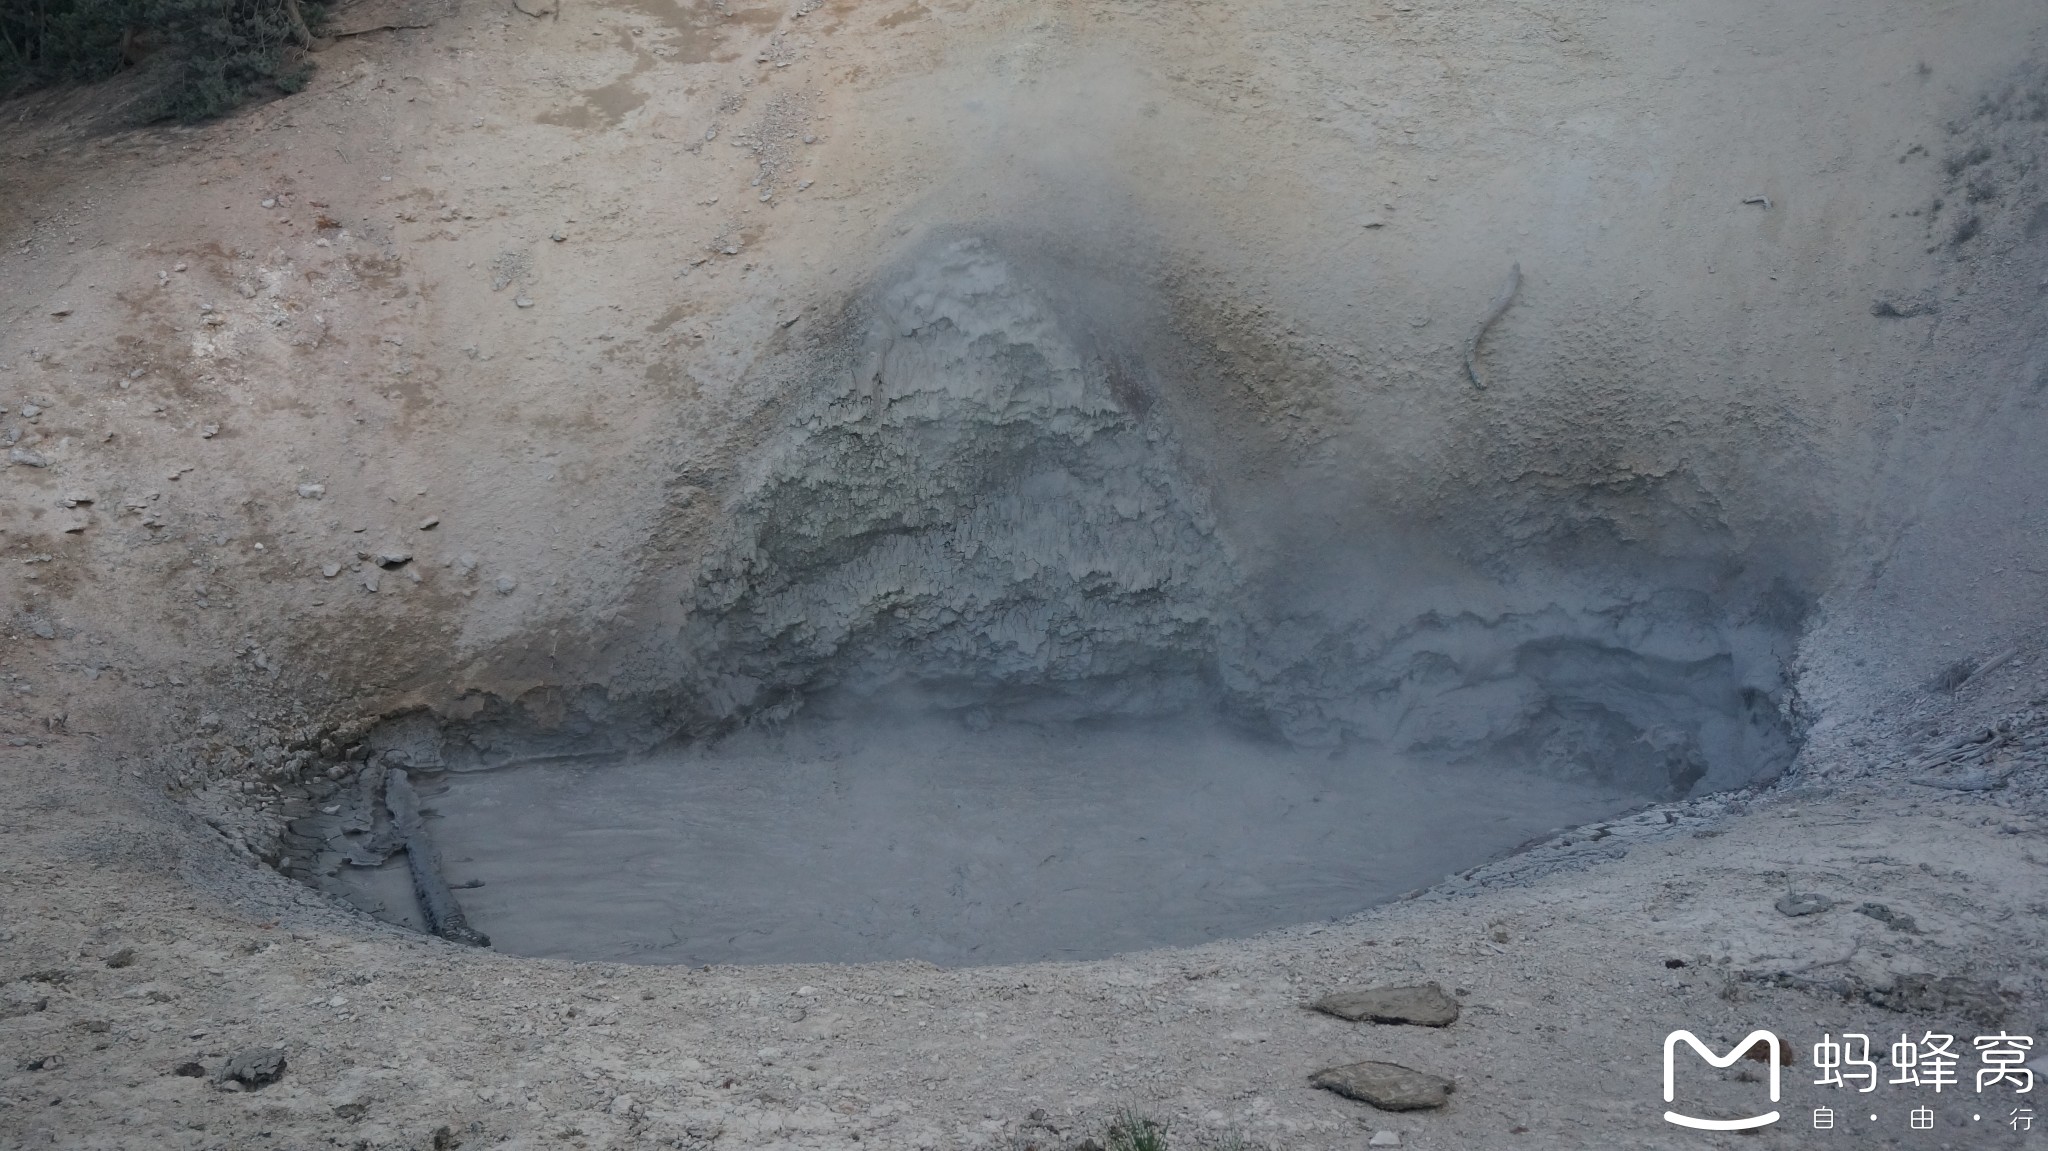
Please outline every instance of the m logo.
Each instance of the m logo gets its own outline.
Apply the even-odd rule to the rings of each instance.
[[[1775,1034],[1767,1030],[1757,1030],[1738,1042],[1726,1056],[1717,1056],[1690,1031],[1678,1030],[1666,1036],[1663,1048],[1663,1076],[1664,1098],[1667,1103],[1675,1102],[1675,1052],[1680,1040],[1690,1045],[1711,1067],[1728,1068],[1760,1041],[1767,1045],[1767,1061],[1770,1069],[1769,1094],[1772,1104],[1780,1101],[1780,1068],[1782,1061],[1781,1042]],[[1773,1110],[1765,1114],[1732,1120],[1715,1120],[1696,1118],[1668,1110],[1663,1116],[1667,1121],[1680,1126],[1706,1131],[1733,1131],[1759,1128],[1775,1122],[1780,1118],[1779,1111]]]

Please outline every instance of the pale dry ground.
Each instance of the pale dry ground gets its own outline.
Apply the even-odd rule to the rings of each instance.
[[[1701,955],[1767,971],[1846,954],[1873,980],[1900,966],[2005,985],[2014,1027],[2040,1034],[2041,808],[2010,793],[1911,795],[1885,775],[1940,706],[1899,696],[1946,660],[1997,650],[2040,615],[2036,472],[1995,448],[2036,425],[1965,376],[2033,313],[1997,293],[2040,276],[2004,255],[1963,269],[1913,214],[1942,192],[1943,124],[2041,44],[2035,4],[1745,5],[841,4],[688,15],[656,0],[643,7],[569,3],[557,19],[462,4],[427,29],[338,41],[307,92],[201,128],[103,132],[11,120],[0,137],[0,407],[45,466],[0,471],[5,912],[0,949],[9,1002],[45,1006],[4,1020],[0,1138],[24,1146],[428,1146],[444,1124],[472,1145],[513,1145],[932,1146],[1009,1137],[1036,1107],[1064,1131],[1132,1103],[1194,1135],[1235,1131],[1282,1148],[1354,1147],[1383,1127],[1424,1148],[1812,1145],[1810,1135],[1680,1136],[1657,1121],[1657,1041],[1680,1024],[1724,1042],[1758,1025],[1810,1042],[1818,1029],[1964,1027],[1699,971]],[[239,782],[289,722],[637,673],[626,631],[658,622],[777,394],[753,368],[928,227],[1045,219],[1080,205],[1078,227],[1184,257],[1216,338],[1249,348],[1232,427],[1204,450],[1247,476],[1300,462],[1334,507],[1367,490],[1431,510],[1503,476],[1569,489],[1681,479],[1744,540],[1790,526],[1868,542],[1868,562],[1830,582],[1802,686],[1820,718],[1808,792],[1765,798],[1596,867],[1236,943],[1056,968],[613,969],[483,956],[354,921],[247,861],[157,793],[196,753]],[[1423,974],[1469,990],[1467,1017],[1446,1032],[1357,1028],[1299,1010],[1322,987]],[[1306,1088],[1315,1067],[1381,1054],[1459,1078],[1444,1113],[1393,1118]],[[282,1041],[285,1081],[247,1097],[167,1073],[180,1062]],[[1846,908],[1795,922],[1769,909],[1788,886],[1885,901],[1916,914],[1926,933],[1896,937]],[[1456,350],[1515,259],[1525,292],[1490,340],[1491,391],[1464,386]],[[1936,292],[1942,317],[1873,321],[1874,293]],[[1935,466],[1993,479],[1980,503],[1914,486]],[[2024,704],[2036,675],[2011,664],[1984,716]],[[415,580],[361,564],[376,549],[413,551]],[[1991,379],[2032,379],[2035,352],[2006,348]]]
[[[1455,525],[1471,542],[1553,531],[1558,500],[1590,499],[1626,538],[1700,522],[1726,547],[1800,552],[1844,635],[1813,658],[1870,661],[1828,685],[1857,710],[1950,659],[1985,654],[2038,606],[2046,567],[2027,484],[1967,510],[1980,529],[1957,541],[1935,493],[2010,484],[2032,410],[2024,332],[2039,307],[2027,262],[1930,250],[1926,206],[1944,193],[1945,125],[2030,53],[2042,23],[2034,4],[1864,5],[1852,20],[1823,5],[1451,6],[1145,4],[730,7],[727,19],[653,0],[534,19],[502,6],[460,5],[429,29],[338,40],[307,92],[198,128],[79,130],[92,96],[72,97],[53,127],[20,113],[0,150],[0,420],[49,466],[0,472],[8,604],[72,666],[137,682],[239,683],[180,701],[238,731],[301,708],[315,717],[570,682],[644,689],[666,666],[647,654],[789,385],[767,367],[927,230],[1003,227],[1115,252],[1164,272],[1183,331],[1231,362],[1213,393],[1169,398],[1248,556],[1265,530],[1367,541],[1392,518]],[[1518,303],[1488,339],[1489,391],[1464,384],[1461,345],[1513,260],[1527,275]],[[1869,301],[1887,291],[1940,294],[1939,315],[1882,322]],[[1962,552],[1976,570],[1967,597],[1931,593]],[[417,555],[367,592],[364,552]]]

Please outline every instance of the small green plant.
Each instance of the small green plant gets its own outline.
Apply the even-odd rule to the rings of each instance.
[[[1168,1151],[1167,1129],[1164,1125],[1142,1115],[1134,1109],[1127,1109],[1111,1122],[1105,1134],[1106,1151]]]

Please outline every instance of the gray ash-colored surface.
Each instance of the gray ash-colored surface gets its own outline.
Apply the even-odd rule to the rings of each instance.
[[[1205,941],[1354,913],[1503,852],[1550,829],[1612,813],[1633,803],[1624,792],[1532,776],[1504,789],[1498,770],[1426,768],[1382,757],[1297,752],[1210,729],[1153,725],[1087,732],[1002,725],[980,733],[943,720],[889,728],[845,723],[807,725],[783,736],[739,735],[716,748],[604,766],[539,765],[451,775],[421,787],[450,883],[458,885],[469,921],[510,954],[665,963],[927,960],[947,965],[1078,958]],[[335,878],[362,905],[410,922],[400,864],[378,871],[342,867]]]
[[[1609,526],[1551,508],[1523,531],[1578,540],[1567,549],[1539,538],[1421,543],[1405,533],[1260,545],[1271,525],[1233,521],[1214,509],[1216,477],[1188,447],[1186,384],[1171,356],[1153,361],[1144,308],[1105,303],[1120,288],[1073,264],[1013,258],[993,239],[931,244],[852,310],[847,333],[814,359],[811,395],[784,415],[688,592],[664,722],[695,732],[795,714],[821,693],[850,693],[872,707],[934,708],[976,721],[1158,717],[1201,707],[1237,717],[1306,747],[1368,742],[1443,758],[1488,758],[1668,797],[1774,778],[1797,746],[1784,667],[1806,598],[1755,560],[1715,554],[1732,546],[1717,526],[1687,527],[1680,551],[1608,539]],[[1291,506],[1264,518],[1297,519]]]

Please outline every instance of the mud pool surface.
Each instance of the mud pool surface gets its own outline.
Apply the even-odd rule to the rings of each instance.
[[[421,787],[451,883],[484,882],[458,893],[470,920],[502,951],[525,955],[663,963],[858,962],[915,959],[950,965],[1089,958],[1153,947],[1191,944],[1349,914],[1490,859],[1547,830],[1612,815],[1639,802],[1611,789],[1474,767],[1418,766],[1367,755],[1298,752],[1225,733],[1176,729],[970,731],[936,724],[881,733],[834,724],[778,736],[748,735],[672,756],[604,764],[536,764],[431,778]],[[375,872],[343,869],[353,899],[387,918],[409,922],[412,902],[401,861]]]

